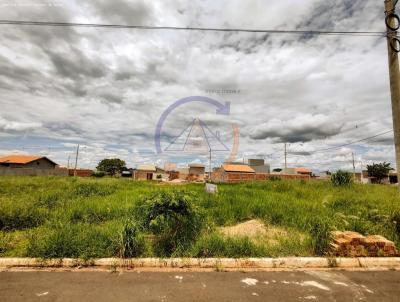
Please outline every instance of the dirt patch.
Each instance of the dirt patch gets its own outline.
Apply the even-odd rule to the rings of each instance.
[[[267,226],[262,222],[258,220],[253,219],[233,226],[223,227],[219,229],[222,234],[227,237],[241,237],[246,236],[253,240],[257,240],[262,239],[262,241],[266,241],[270,244],[278,244],[278,238],[288,236],[288,232],[283,228],[267,225]]]

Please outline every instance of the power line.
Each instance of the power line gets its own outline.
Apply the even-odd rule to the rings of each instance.
[[[291,155],[298,156],[306,156],[310,155],[314,153],[324,152],[334,150],[339,149],[346,146],[354,144],[360,142],[365,141],[384,135],[388,133],[393,132],[393,130],[389,130],[375,135],[364,138],[354,141],[340,145],[332,147],[322,149],[318,149],[314,151],[308,152],[306,152],[308,153],[303,155],[301,154],[293,154]]]
[[[267,29],[257,29],[235,28],[221,28],[199,27],[190,27],[168,26],[158,26],[136,25],[109,24],[93,23],[84,23],[62,22],[38,21],[10,20],[0,20],[0,25],[34,26],[72,27],[84,27],[97,28],[120,29],[129,29],[152,30],[167,30],[190,31],[202,31],[225,32],[241,32],[254,33],[277,34],[287,34],[310,35],[334,35],[357,36],[369,36],[386,37],[387,33],[378,31],[333,31],[311,30],[289,30]]]

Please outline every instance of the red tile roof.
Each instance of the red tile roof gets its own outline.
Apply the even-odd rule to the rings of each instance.
[[[26,164],[36,160],[42,159],[44,158],[55,164],[57,163],[55,163],[46,157],[42,156],[22,155],[8,155],[10,156],[0,157],[0,163],[4,163],[21,164]]]
[[[311,173],[312,171],[310,169],[304,168],[297,168],[294,170],[298,173]]]
[[[233,164],[223,164],[222,166],[223,170],[227,171],[228,172],[238,172],[251,173],[255,173],[255,172],[251,167],[247,165]]]

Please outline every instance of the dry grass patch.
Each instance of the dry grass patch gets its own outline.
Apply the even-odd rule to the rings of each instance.
[[[228,237],[247,237],[256,243],[264,243],[270,245],[277,245],[284,239],[290,238],[297,237],[299,241],[303,241],[306,239],[306,235],[296,231],[295,234],[291,230],[290,232],[286,229],[282,227],[274,226],[270,225],[266,225],[260,220],[253,219],[231,226],[220,227],[219,231],[223,236]]]

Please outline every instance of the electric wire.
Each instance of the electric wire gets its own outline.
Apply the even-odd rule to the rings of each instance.
[[[235,28],[224,28],[202,27],[191,27],[169,26],[132,25],[114,24],[90,23],[59,22],[43,21],[10,20],[9,20],[0,20],[0,25],[34,26],[70,27],[106,28],[111,29],[127,29],[150,30],[164,30],[187,31],[220,32],[237,32],[254,33],[277,34],[281,34],[314,35],[364,36],[369,36],[386,37],[388,32],[374,31],[333,31],[311,30],[290,30],[268,29]]]

